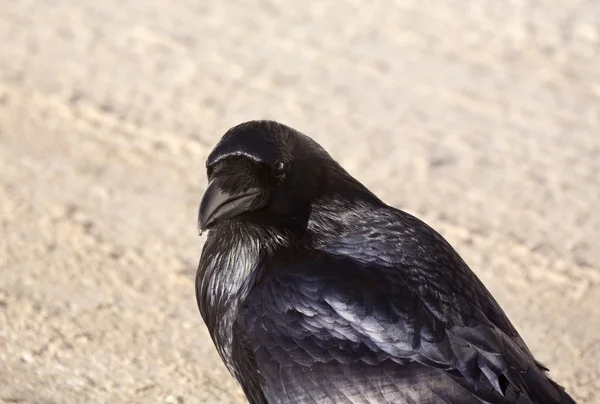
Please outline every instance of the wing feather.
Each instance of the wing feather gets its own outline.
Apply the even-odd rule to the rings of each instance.
[[[508,335],[488,318],[476,300],[460,299],[459,312],[450,311],[426,296],[390,275],[399,276],[402,272],[389,270],[373,263],[361,263],[320,252],[318,257],[306,253],[280,263],[274,258],[265,270],[263,279],[255,286],[240,310],[236,326],[245,336],[263,379],[265,394],[270,402],[333,403],[406,402],[489,403],[528,402],[560,403],[566,401],[564,392],[546,377],[520,339],[513,340],[515,334]],[[448,300],[452,300],[453,287],[445,285]]]

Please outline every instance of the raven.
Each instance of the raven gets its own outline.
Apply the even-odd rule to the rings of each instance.
[[[387,205],[343,169],[322,147],[308,136],[275,121],[250,121],[231,128],[209,155],[206,164],[209,183],[200,205],[198,221],[200,231],[209,230],[196,277],[196,295],[199,309],[223,362],[241,385],[249,403],[574,403],[564,389],[546,376],[547,369],[536,360],[492,295],[445,239],[420,219]]]

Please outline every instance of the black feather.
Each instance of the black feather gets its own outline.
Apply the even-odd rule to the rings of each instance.
[[[212,222],[197,274],[196,289],[199,307],[219,354],[252,403],[574,403],[562,388],[549,379],[493,297],[451,246],[439,234],[417,218],[386,205],[353,178],[310,138],[284,125],[267,121],[252,121],[231,129],[211,154],[207,162],[208,177],[234,201],[237,194],[249,199],[246,189],[260,189],[255,205],[250,203],[229,209],[237,215]]]

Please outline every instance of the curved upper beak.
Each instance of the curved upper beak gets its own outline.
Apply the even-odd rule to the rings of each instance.
[[[199,234],[221,221],[226,220],[256,208],[256,202],[262,193],[258,188],[250,188],[243,192],[235,193],[226,192],[220,188],[213,179],[209,184],[202,199],[199,210],[198,220]]]

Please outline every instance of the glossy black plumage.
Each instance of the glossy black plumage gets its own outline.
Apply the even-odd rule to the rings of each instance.
[[[384,204],[346,172],[314,141],[289,127],[270,121],[252,121],[230,129],[208,158],[207,169],[212,191],[205,194],[199,227],[210,230],[197,273],[196,288],[199,307],[219,354],[252,403],[570,403],[574,402],[563,389],[548,378],[492,296],[455,251],[439,234],[415,217]]]

